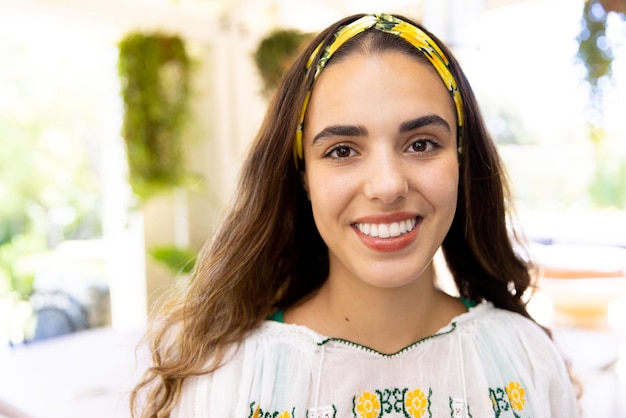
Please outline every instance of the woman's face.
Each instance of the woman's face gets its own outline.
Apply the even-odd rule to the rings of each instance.
[[[380,54],[356,53],[337,63],[330,63],[316,82],[307,111],[304,134],[305,175],[304,183],[309,195],[316,225],[329,250],[330,278],[355,279],[373,286],[389,288],[411,284],[426,270],[449,229],[455,213],[459,172],[456,142],[456,121],[452,99],[433,68],[399,52],[387,52]]]

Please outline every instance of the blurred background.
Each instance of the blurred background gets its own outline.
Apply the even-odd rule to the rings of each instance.
[[[538,265],[538,288],[528,304],[537,321],[553,329],[554,337],[582,385],[584,417],[626,417],[626,0],[0,0],[0,379],[0,417],[126,417],[127,392],[145,360],[145,352],[134,353],[149,312],[166,290],[185,280],[204,241],[211,236],[233,192],[239,165],[261,122],[272,87],[304,39],[344,15],[361,12],[398,12],[422,22],[453,49],[471,82],[508,170],[516,203],[517,225],[529,242],[529,255]]]

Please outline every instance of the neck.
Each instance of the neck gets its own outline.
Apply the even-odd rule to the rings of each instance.
[[[455,316],[465,311],[463,304],[434,287],[434,269],[430,265],[421,276],[408,285],[394,288],[384,288],[374,287],[361,282],[336,279],[331,276],[318,292],[310,299],[301,305],[287,312],[285,318],[286,322],[292,322],[305,325],[326,336],[345,339],[371,348],[383,353],[392,354],[419,340],[432,335],[448,323]]]

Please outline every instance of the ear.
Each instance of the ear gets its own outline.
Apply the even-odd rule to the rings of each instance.
[[[302,170],[299,174],[300,181],[303,188],[306,191],[308,199],[310,200],[310,196],[307,178],[305,172],[302,172]]]

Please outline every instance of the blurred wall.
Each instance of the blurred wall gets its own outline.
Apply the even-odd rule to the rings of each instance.
[[[189,189],[152,198],[135,211],[119,190],[108,190],[106,198],[114,225],[107,232],[111,250],[108,259],[114,325],[124,326],[145,322],[145,313],[174,282],[177,274],[152,259],[146,252],[155,247],[175,245],[199,250],[205,241],[210,238],[233,193],[240,164],[262,120],[266,102],[261,95],[261,82],[253,63],[252,56],[260,40],[274,28],[299,28],[306,31],[316,31],[341,16],[357,12],[388,11],[399,12],[423,21],[445,40],[454,44],[468,39],[469,25],[461,25],[462,17],[479,13],[484,6],[484,0],[398,0],[391,2],[363,1],[283,1],[153,0],[147,1],[131,0],[0,0],[0,10],[6,8],[89,22],[107,27],[117,34],[117,40],[130,31],[161,31],[179,34],[186,40],[189,52],[195,62],[192,92],[192,117],[186,133],[188,139],[186,152],[188,168],[198,176]],[[118,181],[119,188],[125,185]]]

